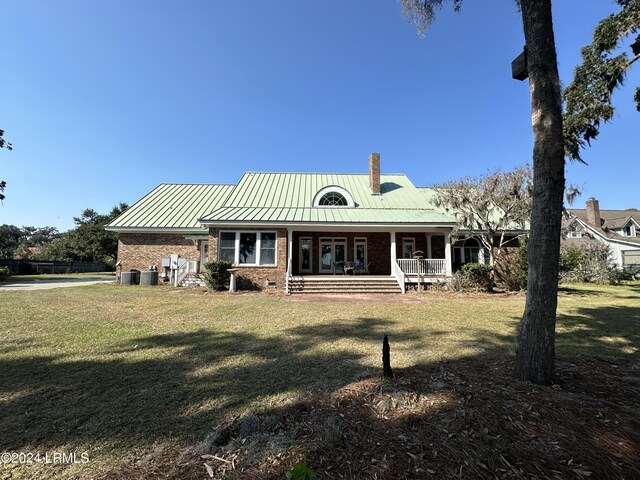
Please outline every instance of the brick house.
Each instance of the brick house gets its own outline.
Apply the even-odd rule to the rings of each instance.
[[[186,270],[201,271],[208,260],[227,260],[233,263],[242,286],[256,288],[272,287],[285,292],[321,285],[326,280],[360,282],[354,289],[367,290],[364,283],[377,281],[378,289],[404,291],[406,285],[416,281],[419,273],[422,281],[444,281],[451,275],[454,256],[458,264],[482,260],[482,249],[475,239],[467,239],[452,247],[451,235],[456,218],[433,205],[434,189],[415,187],[404,174],[380,174],[380,155],[375,153],[369,156],[369,174],[273,173],[246,172],[236,185],[189,185],[161,184],[106,227],[119,233],[118,262],[121,271],[144,270],[156,265],[163,275],[167,273],[167,257],[179,257]],[[424,259],[418,261],[413,258],[419,250]],[[325,292],[335,287],[324,285]]]

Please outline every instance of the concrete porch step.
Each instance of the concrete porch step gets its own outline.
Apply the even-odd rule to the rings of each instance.
[[[206,287],[203,276],[199,274],[187,274],[184,279],[180,282],[179,286],[182,287],[192,288],[197,287]]]

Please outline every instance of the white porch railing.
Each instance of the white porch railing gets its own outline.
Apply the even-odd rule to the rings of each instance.
[[[285,284],[285,293],[287,294],[291,293],[289,291],[289,284],[290,280],[292,277],[292,263],[291,259],[289,259],[286,273]]]
[[[402,269],[398,263],[398,261],[395,262],[397,263],[392,263],[392,273],[399,285],[403,294],[406,292],[405,277],[405,275]]]
[[[183,260],[178,266],[174,273],[174,286],[178,287],[184,278],[190,273],[197,273],[197,261],[188,259],[179,259]]]
[[[397,262],[400,269],[407,275],[419,275],[418,274],[425,276],[446,276],[446,259],[398,259]]]

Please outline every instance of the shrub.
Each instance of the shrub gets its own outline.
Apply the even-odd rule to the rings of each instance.
[[[0,281],[2,281],[10,277],[11,275],[11,273],[8,267],[4,266],[0,266]]]
[[[561,246],[560,259],[560,271],[566,272],[579,270],[584,260],[584,255],[583,248],[579,245],[566,245]]]
[[[469,291],[474,289],[469,279],[462,271],[458,271],[453,274],[451,278],[450,282],[447,283],[447,287],[452,291],[457,292],[464,292]]]
[[[230,274],[228,270],[232,268],[232,263],[227,261],[212,261],[205,264],[206,272],[204,276],[204,280],[209,290],[215,291],[224,289],[228,285],[230,278]]]
[[[491,265],[475,263],[468,263],[462,266],[463,275],[467,278],[472,286],[480,290],[491,291],[493,288],[493,279],[492,275],[493,269]]]
[[[589,240],[583,239],[583,241],[570,243],[566,242],[561,243],[560,262],[560,279],[569,281],[603,283],[618,284],[625,278],[624,272],[617,268],[612,261],[611,256],[611,252],[608,246],[595,240]]]

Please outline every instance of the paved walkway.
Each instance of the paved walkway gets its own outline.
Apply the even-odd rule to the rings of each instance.
[[[86,277],[88,278],[76,279],[40,279],[18,280],[12,281],[10,280],[0,283],[0,291],[6,291],[41,290],[57,288],[78,286],[103,283],[115,283],[115,277]]]

